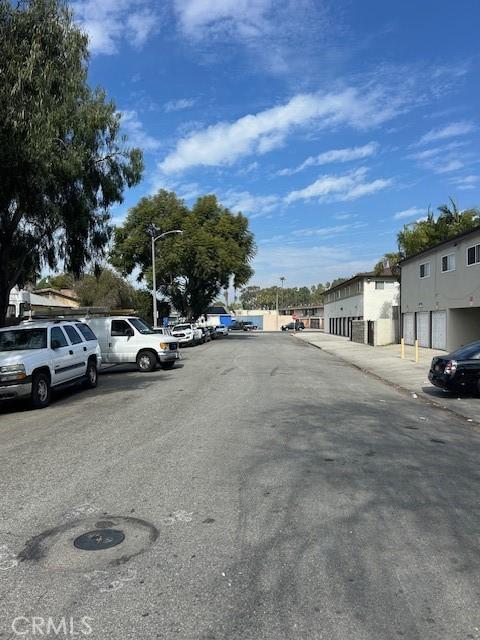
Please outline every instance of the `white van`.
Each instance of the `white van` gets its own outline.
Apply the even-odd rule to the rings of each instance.
[[[159,363],[163,369],[171,369],[179,357],[177,340],[171,336],[158,334],[146,323],[141,318],[128,316],[100,317],[91,316],[82,319],[93,331],[97,337],[101,352],[103,363],[121,364],[130,363],[136,363],[139,370],[143,372],[153,371]]]

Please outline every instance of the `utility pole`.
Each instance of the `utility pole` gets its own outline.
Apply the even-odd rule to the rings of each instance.
[[[152,262],[152,266],[153,304],[153,325],[155,329],[158,328],[158,324],[157,299],[156,297],[157,293],[156,276],[155,253],[155,241],[162,239],[168,235],[175,234],[183,234],[183,230],[173,230],[165,232],[155,236],[155,230],[152,230],[151,241]]]

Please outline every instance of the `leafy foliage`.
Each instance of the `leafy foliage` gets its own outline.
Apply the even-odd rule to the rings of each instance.
[[[93,273],[87,274],[78,281],[75,286],[75,290],[80,299],[80,306],[98,306],[107,307],[115,309],[132,309],[136,308],[138,291],[129,283],[111,269],[105,268],[99,273],[95,274]]]
[[[275,309],[277,302],[277,294],[278,300],[279,308],[295,306],[296,305],[311,305],[323,304],[324,293],[333,283],[326,282],[310,287],[305,286],[301,287],[286,287],[282,288],[278,286],[263,288],[253,285],[245,287],[241,292],[239,296],[243,309],[247,310],[258,309]],[[343,279],[336,279],[335,284],[345,280]]]
[[[459,234],[475,228],[480,225],[480,212],[477,208],[460,211],[454,201],[450,198],[450,204],[445,204],[438,207],[439,214],[436,218],[430,210],[426,219],[415,223],[410,226],[406,224],[398,236],[399,251],[403,257],[408,257]]]
[[[397,236],[399,252],[386,253],[374,267],[374,275],[381,275],[385,268],[389,267],[394,274],[400,275],[399,262],[404,259],[464,232],[474,229],[480,225],[480,211],[474,208],[461,211],[451,197],[449,204],[440,205],[437,209],[438,215],[429,210],[426,219],[404,226]]]
[[[253,273],[250,262],[256,252],[253,236],[248,227],[248,220],[241,214],[235,215],[218,203],[215,196],[210,195],[199,198],[191,210],[172,192],[161,190],[154,196],[142,199],[135,207],[130,210],[124,225],[116,229],[114,246],[110,260],[123,274],[130,274],[137,268],[139,281],[146,279],[150,287],[152,282],[151,236],[177,228],[183,231],[183,235],[168,236],[156,243],[156,272],[158,287],[162,294],[167,297],[182,315],[189,318],[195,318],[202,314],[215,298],[231,283],[237,288],[246,284]]]
[[[101,89],[91,89],[87,82],[87,38],[74,23],[70,12],[62,0],[23,0],[15,5],[8,0],[0,0],[0,327],[3,323],[10,290],[16,284],[21,285],[44,265],[54,269],[61,260],[67,270],[78,276],[86,264],[100,254],[111,236],[108,209],[111,204],[121,201],[124,188],[139,183],[142,170],[142,159],[140,150],[126,148],[120,136],[120,115]]]

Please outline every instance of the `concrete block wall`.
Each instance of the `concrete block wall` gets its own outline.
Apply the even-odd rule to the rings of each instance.
[[[368,325],[367,321],[359,320],[353,320],[352,323],[352,334],[351,338],[352,342],[360,343],[362,344],[366,344],[368,340]]]

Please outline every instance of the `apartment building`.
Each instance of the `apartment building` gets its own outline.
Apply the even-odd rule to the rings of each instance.
[[[451,351],[464,344],[480,339],[480,227],[461,234],[406,259],[401,264],[401,296],[402,334],[407,344],[413,344],[417,338],[420,346],[442,350]]]

